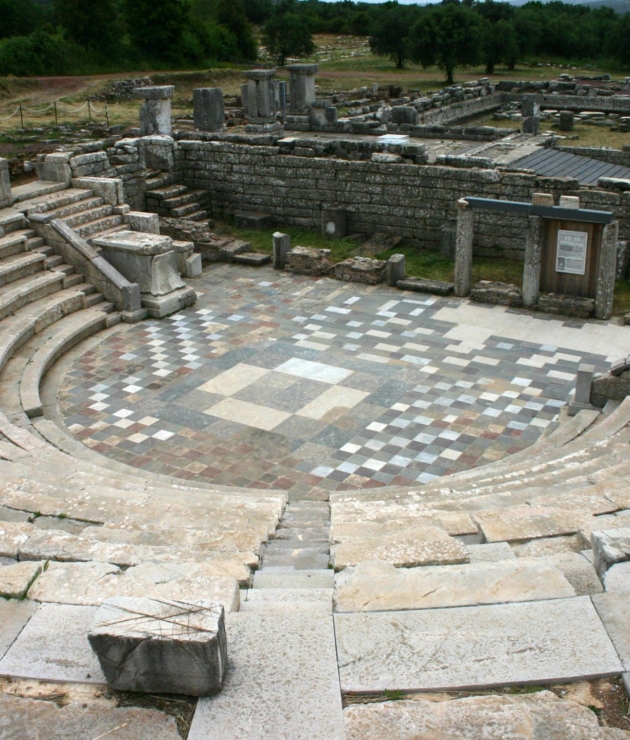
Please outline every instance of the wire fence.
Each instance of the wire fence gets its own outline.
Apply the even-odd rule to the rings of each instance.
[[[92,101],[88,101],[78,108],[73,110],[67,109],[57,101],[43,108],[29,108],[20,103],[9,116],[0,118],[0,122],[4,122],[19,116],[22,130],[25,130],[25,121],[29,118],[39,118],[46,115],[54,115],[55,123],[57,126],[60,118],[79,114],[87,108],[87,117],[89,121],[97,122],[100,120],[106,122],[107,126],[110,127],[109,109],[107,103],[105,103],[103,109],[99,110]]]

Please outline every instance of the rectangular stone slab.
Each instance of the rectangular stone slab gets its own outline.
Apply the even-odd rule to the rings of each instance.
[[[37,605],[31,601],[18,601],[14,600],[8,601],[0,598],[0,658],[6,653],[11,646],[35,611]]]
[[[467,689],[516,684],[561,682],[621,674],[623,667],[589,597],[577,597],[539,602],[405,612],[336,615],[335,622],[342,691],[371,692],[387,690],[413,691]]]
[[[93,607],[43,604],[37,610],[4,657],[0,662],[0,676],[27,678],[48,681],[66,681],[82,683],[106,683],[97,659],[90,647],[87,636],[97,608]]]
[[[283,614],[246,613],[227,615],[228,655],[228,674],[221,694],[199,701],[187,740],[232,740],[239,738],[250,740],[299,740],[343,740],[344,732],[332,617],[322,614]]]
[[[594,595],[592,600],[599,615],[617,651],[626,671],[630,670],[630,593],[606,593]]]

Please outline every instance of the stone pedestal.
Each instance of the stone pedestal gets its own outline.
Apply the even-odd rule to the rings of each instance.
[[[592,383],[596,368],[592,365],[581,364],[578,369],[576,380],[576,384],[575,393],[573,399],[570,403],[568,409],[568,415],[573,416],[581,410],[587,409],[590,410],[594,408],[590,401]]]
[[[293,64],[286,67],[289,71],[290,75],[289,110],[291,113],[298,114],[305,112],[316,99],[315,80],[315,75],[318,71],[318,65],[314,64]]]
[[[398,282],[405,279],[405,274],[406,270],[405,265],[405,254],[394,254],[387,260],[386,267],[386,281],[389,286],[396,287]]]
[[[322,210],[322,233],[331,238],[342,238],[346,236],[346,211],[341,208],[326,208]]]
[[[223,605],[203,601],[190,603],[142,598],[119,597],[107,599],[97,611],[88,638],[110,686],[118,690],[151,693],[183,694],[190,696],[209,696],[221,691],[227,665],[227,645]]]
[[[222,130],[225,124],[225,114],[224,107],[223,92],[221,88],[200,88],[193,91],[194,118],[195,128],[202,131],[207,131],[214,132]]]
[[[277,105],[275,85],[273,79],[276,73],[276,69],[257,69],[244,72],[248,80],[247,85],[242,87],[243,105],[249,121],[245,131],[253,133],[271,133],[281,130],[281,126],[276,121]]]
[[[314,101],[310,110],[310,127],[315,130],[336,125],[338,118],[338,109],[334,106],[330,105],[327,101]]]
[[[291,248],[291,240],[289,235],[278,232],[273,233],[273,265],[274,269],[284,269],[287,255]]]
[[[11,188],[10,184],[9,169],[8,161],[6,159],[0,158],[0,208],[4,208],[10,206],[12,202]]]
[[[101,248],[103,257],[131,282],[138,283],[140,287],[142,306],[148,309],[150,317],[162,318],[195,303],[197,297],[195,291],[184,283],[179,276],[177,256],[171,237],[128,231],[120,231],[110,236],[94,239],[94,244]]]
[[[465,199],[460,199],[457,203],[457,221],[456,244],[454,279],[454,292],[456,296],[464,297],[470,294],[472,283],[473,236],[473,228],[474,214]]]
[[[392,122],[399,125],[405,124],[414,126],[418,124],[419,118],[418,110],[412,106],[396,106],[392,108],[391,117]]]
[[[134,98],[146,100],[140,110],[140,130],[141,136],[152,135],[171,135],[172,131],[171,112],[171,102],[174,92],[174,86],[160,86],[156,87],[135,88],[133,92]]]
[[[559,116],[559,130],[565,132],[572,132],[574,129],[574,115],[572,111],[560,111]]]

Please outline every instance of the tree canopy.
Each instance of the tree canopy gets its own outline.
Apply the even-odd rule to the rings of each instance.
[[[263,39],[268,51],[280,66],[284,66],[287,57],[300,57],[307,56],[313,53],[315,49],[309,22],[298,12],[296,0],[283,0],[276,7],[273,13],[265,25]]]

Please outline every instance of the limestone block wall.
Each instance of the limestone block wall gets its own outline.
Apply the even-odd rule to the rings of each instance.
[[[579,195],[584,207],[613,211],[620,220],[620,239],[630,238],[630,194],[581,188],[575,179],[544,178],[529,174],[498,170],[466,169],[433,165],[390,164],[281,154],[277,146],[251,146],[213,141],[179,141],[179,162],[185,182],[189,187],[209,190],[214,212],[231,214],[238,210],[260,211],[272,215],[278,224],[289,224],[316,229],[320,227],[322,208],[341,207],[347,209],[347,232],[371,233],[382,232],[395,233],[426,248],[439,248],[447,232],[456,226],[456,200],[467,195],[530,202],[533,192],[552,192],[557,199],[561,194]],[[475,248],[477,254],[500,255],[521,258],[524,250],[526,218],[481,212],[475,225]]]
[[[484,112],[488,112],[499,108],[502,104],[502,100],[501,95],[495,94],[485,96],[451,104],[442,108],[436,108],[429,110],[423,112],[422,117],[424,125],[433,124],[444,124],[455,123]]]
[[[543,108],[550,108],[559,110],[586,111],[616,112],[622,114],[630,114],[630,96],[625,95],[603,96],[584,96],[553,94],[535,94],[536,102]],[[501,92],[500,97],[503,103],[522,101],[522,94],[516,93]]]

